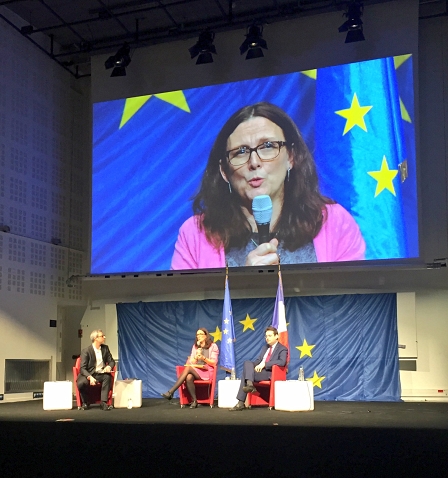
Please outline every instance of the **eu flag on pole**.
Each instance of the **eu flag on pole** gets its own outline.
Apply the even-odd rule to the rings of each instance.
[[[274,310],[272,322],[272,326],[278,330],[279,334],[279,342],[288,348],[288,362],[289,360],[290,352],[289,347],[288,334],[286,324],[285,310],[283,289],[281,272],[279,269],[278,275],[279,279],[275,305]]]
[[[366,243],[366,259],[381,259],[418,257],[417,240],[417,219],[406,212],[404,205],[403,187],[417,191],[415,174],[404,175],[399,173],[412,157],[408,152],[409,144],[406,138],[409,133],[404,127],[403,104],[400,96],[394,57],[374,60],[320,69],[317,73],[316,92],[316,144],[315,157],[323,193],[340,203],[352,214],[359,226]]]
[[[222,369],[231,372],[232,369],[235,369],[235,353],[234,348],[235,336],[231,301],[228,282],[228,274],[226,274],[224,301],[222,319],[222,342],[220,354],[220,365]]]

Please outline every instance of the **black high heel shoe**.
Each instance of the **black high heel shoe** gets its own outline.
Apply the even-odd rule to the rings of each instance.
[[[198,407],[198,405],[197,400],[194,400],[191,404],[189,408],[192,409],[194,409]]]
[[[169,391],[165,392],[167,393],[162,393],[161,396],[166,399],[169,400],[171,400],[173,398],[173,394]]]

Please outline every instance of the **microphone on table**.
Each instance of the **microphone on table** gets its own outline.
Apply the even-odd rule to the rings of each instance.
[[[269,235],[271,217],[272,215],[272,201],[269,195],[261,195],[254,198],[252,204],[252,209],[254,218],[257,225],[259,238],[259,244],[268,243],[270,239],[270,233]]]

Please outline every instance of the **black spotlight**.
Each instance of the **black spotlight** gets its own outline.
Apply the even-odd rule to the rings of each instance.
[[[217,54],[216,48],[213,44],[214,39],[215,35],[213,32],[205,31],[200,33],[197,43],[193,46],[189,48],[189,51],[192,59],[198,56],[196,64],[204,64],[213,62],[213,58],[212,54]]]
[[[106,60],[105,65],[106,70],[112,68],[113,68],[112,72],[110,76],[112,77],[121,76],[126,76],[126,67],[130,64],[131,60],[129,53],[130,53],[130,49],[129,45],[125,42],[122,47],[118,50],[116,54],[111,56]]]
[[[347,10],[343,15],[347,17],[347,21],[338,28],[339,32],[347,32],[345,43],[357,42],[366,40],[363,34],[363,23],[361,19],[363,12],[363,4],[357,1],[354,1],[347,5]]]
[[[240,47],[240,52],[242,56],[247,50],[246,60],[256,58],[264,57],[262,49],[268,49],[267,44],[262,35],[263,27],[260,25],[252,24],[247,30],[246,39]]]

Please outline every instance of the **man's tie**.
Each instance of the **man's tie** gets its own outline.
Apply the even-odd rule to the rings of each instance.
[[[269,347],[269,351],[267,356],[266,357],[265,363],[266,362],[268,362],[271,356],[272,352],[272,347]]]

